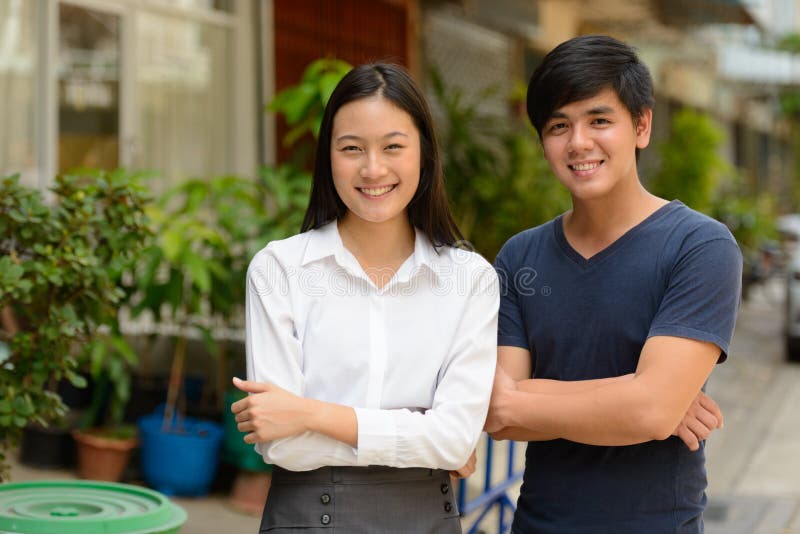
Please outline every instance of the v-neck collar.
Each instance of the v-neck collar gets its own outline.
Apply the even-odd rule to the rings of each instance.
[[[554,221],[553,227],[555,240],[566,255],[575,263],[579,266],[585,269],[589,268],[602,262],[606,258],[610,256],[648,226],[660,218],[678,207],[684,205],[678,200],[674,200],[660,207],[639,223],[631,228],[609,245],[589,258],[585,258],[570,245],[565,235],[563,227],[563,214],[559,215]]]

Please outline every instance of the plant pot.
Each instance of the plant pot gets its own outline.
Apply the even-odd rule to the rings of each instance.
[[[235,509],[243,513],[250,515],[259,516],[263,511],[270,487],[271,481],[271,472],[263,472],[240,471],[237,475],[230,493],[229,504]]]
[[[136,437],[119,438],[107,436],[108,432],[101,429],[91,429],[86,431],[75,430],[72,434],[77,444],[78,462],[78,473],[80,478],[113,482],[120,481],[134,448],[139,444]]]
[[[223,435],[222,426],[218,423],[185,417],[180,428],[174,425],[167,431],[162,430],[163,415],[157,413],[141,417],[138,423],[141,441],[141,464],[143,477],[146,483],[158,491],[168,495],[199,496],[206,495],[213,480],[218,466],[220,447]]]

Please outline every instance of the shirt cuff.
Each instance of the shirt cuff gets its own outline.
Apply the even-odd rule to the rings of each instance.
[[[383,410],[376,409],[354,408],[357,417],[358,431],[357,465],[361,466],[374,465],[395,465],[397,456],[396,449],[396,425],[393,414]]]

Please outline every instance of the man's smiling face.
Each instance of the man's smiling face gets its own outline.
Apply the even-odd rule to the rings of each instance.
[[[652,111],[647,109],[636,121],[612,89],[608,88],[587,99],[572,102],[554,111],[542,130],[542,143],[545,157],[559,180],[570,192],[574,199],[587,200],[603,198],[611,194],[622,185],[629,185],[631,180],[638,182],[635,153],[637,148],[645,148],[649,142]]]

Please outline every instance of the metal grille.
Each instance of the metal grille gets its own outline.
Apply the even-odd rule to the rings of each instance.
[[[512,62],[513,55],[513,41],[505,35],[475,24],[463,18],[457,13],[442,11],[426,11],[422,25],[422,36],[425,58],[428,66],[437,69],[447,87],[460,89],[466,102],[474,102],[482,92],[491,86],[497,90],[491,95],[483,99],[481,105],[482,113],[499,116],[507,116],[509,111],[507,98],[511,91],[514,73]]]

